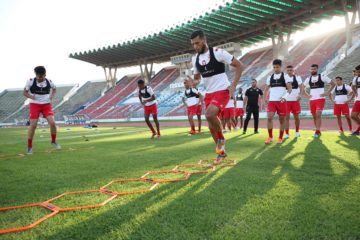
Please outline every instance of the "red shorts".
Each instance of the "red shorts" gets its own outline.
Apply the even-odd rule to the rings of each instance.
[[[157,104],[153,104],[149,106],[144,106],[144,114],[145,116],[149,116],[150,114],[155,115],[157,115],[158,111],[157,113]]]
[[[29,107],[30,109],[30,119],[38,119],[41,113],[44,118],[46,118],[50,116],[54,116],[54,112],[53,111],[52,106],[50,103],[46,104],[42,104],[30,103]]]
[[[300,114],[301,112],[301,110],[300,101],[288,101],[286,102],[287,108],[287,114],[293,113],[291,114]]]
[[[192,105],[194,106],[190,106],[187,108],[187,112],[188,116],[197,115],[201,115],[202,111],[202,106],[200,105]]]
[[[211,93],[206,93],[204,100],[206,109],[207,109],[210,104],[215,106],[219,108],[220,109],[224,109],[228,102],[230,98],[230,95],[228,90],[221,90],[223,91],[219,91]]]
[[[287,112],[287,107],[286,102],[274,101],[270,101],[268,104],[267,112],[275,112],[280,116],[286,116]]]
[[[229,119],[235,117],[235,108],[226,108],[223,110],[224,114],[224,119]]]
[[[334,104],[334,115],[337,116],[345,115],[349,115],[349,105],[347,104]]]
[[[325,99],[317,99],[315,100],[310,100],[310,110],[312,114],[315,114],[317,110],[318,111],[322,111],[324,109],[325,103]]]
[[[360,100],[356,100],[353,106],[352,111],[353,112],[355,112],[360,113]]]
[[[235,111],[235,116],[238,116],[236,117],[240,116],[240,117],[244,116],[244,109],[242,108],[236,108]]]

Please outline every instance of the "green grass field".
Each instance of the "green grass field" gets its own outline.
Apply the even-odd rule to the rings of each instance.
[[[360,138],[339,136],[335,133],[325,132],[320,140],[313,140],[310,132],[303,131],[301,140],[291,139],[280,145],[264,146],[265,132],[263,129],[261,135],[239,135],[240,131],[226,134],[229,158],[237,161],[237,166],[220,168],[213,172],[193,175],[186,181],[162,184],[149,193],[118,197],[102,208],[60,213],[30,231],[0,235],[0,239],[360,239]],[[138,178],[148,171],[173,169],[178,163],[196,163],[200,160],[207,161],[215,157],[213,143],[208,132],[198,136],[187,136],[185,128],[167,128],[162,131],[162,140],[151,141],[146,128],[119,128],[92,129],[72,128],[68,130],[60,128],[58,139],[64,149],[52,152],[48,130],[38,129],[34,143],[34,156],[24,156],[26,140],[26,129],[0,129],[0,207],[42,202],[68,191],[97,189],[114,179]],[[41,208],[0,212],[0,229],[25,225],[50,212]],[[53,203],[65,206],[96,204],[104,201],[104,196],[97,193],[80,196],[70,196]],[[113,188],[126,189],[121,184]]]

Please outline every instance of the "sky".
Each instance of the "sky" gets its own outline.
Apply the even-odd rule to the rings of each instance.
[[[85,62],[69,58],[68,54],[119,43],[133,38],[158,32],[175,24],[181,23],[196,17],[209,10],[223,4],[223,0],[183,0],[179,1],[169,0],[139,0],[135,1],[113,0],[0,0],[0,74],[2,78],[0,82],[0,92],[8,88],[23,88],[27,79],[33,77],[33,68],[38,65],[44,65],[47,70],[47,77],[53,80],[56,84],[83,83],[89,80],[97,80],[104,79],[104,72],[102,68]],[[294,34],[293,41],[299,41],[305,37],[309,37],[343,27],[345,23],[343,17],[336,17],[311,26],[306,31]],[[130,73],[136,73],[140,71],[138,66],[130,68],[118,69],[118,78]],[[253,48],[269,44],[268,42],[252,47]],[[154,67],[158,72],[162,65]],[[244,49],[244,53],[250,49]]]

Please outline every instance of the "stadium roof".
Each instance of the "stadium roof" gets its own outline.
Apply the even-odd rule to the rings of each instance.
[[[190,42],[189,37],[192,31],[200,29],[204,30],[210,45],[217,45],[229,42],[240,42],[242,46],[250,45],[269,38],[273,33],[276,37],[281,30],[286,35],[290,30],[294,32],[305,28],[312,23],[327,18],[344,13],[341,1],[337,0],[263,0],[234,0],[188,22],[177,25],[158,33],[129,41],[101,48],[70,54],[70,57],[104,67],[123,67],[136,65],[142,62],[161,62],[168,61],[171,56],[193,52]],[[351,10],[355,0],[347,1],[347,8]],[[273,26],[280,26],[284,27],[275,29],[275,33],[270,28]]]

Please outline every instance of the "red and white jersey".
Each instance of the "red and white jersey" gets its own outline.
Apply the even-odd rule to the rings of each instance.
[[[199,103],[199,97],[193,96],[186,96],[186,94],[191,95],[198,95],[199,93],[199,91],[195,88],[188,88],[190,89],[185,89],[184,97],[186,101],[186,103],[189,107],[191,106],[198,105]]]
[[[353,86],[358,86],[356,85],[360,84],[360,80],[360,77],[354,77],[352,83]],[[355,100],[356,101],[360,101],[360,88],[357,88],[357,96]],[[357,82],[358,82],[359,82],[358,84]]]
[[[35,80],[36,82],[36,86],[40,88],[45,88],[47,87],[47,83],[46,79],[44,81],[40,82],[36,81],[35,77],[30,79],[26,81],[25,90],[28,91],[29,91],[29,93],[35,97],[35,100],[31,99],[30,98],[30,103],[41,104],[47,104],[51,102],[50,99],[50,94],[43,94],[43,95],[31,93],[30,90],[30,89],[34,83]],[[56,89],[56,87],[52,80],[47,79],[49,81],[51,89]]]
[[[232,99],[230,98],[225,108],[235,108],[235,106],[234,99]]]
[[[226,90],[230,85],[230,83],[226,73],[222,73],[209,77],[207,77],[203,78],[205,87],[207,93],[211,93],[219,91]],[[231,64],[234,57],[229,53],[226,51],[222,49],[216,48],[214,48],[214,55],[217,61],[226,64]],[[210,52],[208,51],[204,53],[199,55],[199,64],[203,66],[208,64],[210,60]],[[197,69],[196,64],[197,55],[192,56],[192,63],[194,71],[194,74],[198,74],[199,70]]]
[[[310,93],[311,97],[310,100],[322,99],[326,98],[324,97],[319,96],[325,92],[325,89],[323,88],[316,88],[314,89],[310,89]],[[327,76],[323,74],[321,74],[321,81],[323,81],[325,83],[330,83],[331,81],[331,79]],[[305,81],[304,82],[304,86],[308,88],[310,88],[310,77],[307,77]],[[314,83],[318,82],[318,75],[314,76],[311,76],[311,82]]]
[[[148,100],[154,95],[154,91],[153,90],[150,86],[146,86],[144,89],[140,90],[139,89],[143,101]],[[143,105],[147,106],[150,106],[157,103],[156,98],[155,100],[148,102],[147,102]]]
[[[295,76],[297,82],[299,87],[296,89],[293,88],[291,92],[286,99],[288,101],[297,101],[297,97],[300,96],[300,87],[303,82],[302,83],[302,78],[299,76]]]
[[[284,97],[287,91],[286,86],[286,85],[284,86],[274,87],[270,87],[270,94],[269,101],[280,101],[282,97]],[[293,81],[293,79],[286,74],[284,74],[285,84],[288,83],[292,83]],[[282,73],[278,73],[280,74],[273,73],[274,77],[273,76],[274,80],[279,80],[281,77]],[[272,74],[267,78],[266,83],[267,86],[271,86],[271,78]]]
[[[352,88],[348,85],[344,84],[346,85],[337,86],[332,90],[332,95],[334,96],[334,100],[336,104],[344,104],[347,100],[348,102],[348,95],[335,95],[335,91],[339,91],[343,90],[344,86],[345,86],[345,91],[346,89],[347,93],[351,93],[352,92]]]

